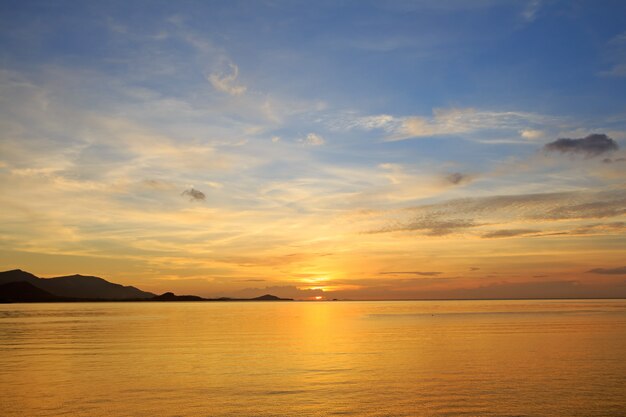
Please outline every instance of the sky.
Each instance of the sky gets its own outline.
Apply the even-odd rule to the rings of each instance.
[[[626,296],[626,3],[622,1],[463,0],[333,1],[1,1],[0,13],[0,270],[19,268],[44,277],[82,273],[150,291],[207,296],[254,296],[266,293],[295,298],[352,299],[584,297]]]

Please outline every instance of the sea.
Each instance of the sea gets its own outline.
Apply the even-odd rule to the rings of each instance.
[[[493,300],[489,301],[362,301],[308,302],[152,302],[0,304],[0,416],[298,416],[626,416],[626,300]]]

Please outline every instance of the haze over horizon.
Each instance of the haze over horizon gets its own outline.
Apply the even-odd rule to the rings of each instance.
[[[19,268],[43,277],[77,274],[91,275],[156,293],[254,297],[266,293],[300,299],[315,297],[369,299],[409,298],[534,297],[626,296],[626,2],[580,2],[531,0],[302,2],[260,1],[2,2],[0,14],[0,270]]]

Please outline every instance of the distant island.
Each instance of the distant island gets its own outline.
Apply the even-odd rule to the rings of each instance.
[[[292,299],[282,298],[268,294],[256,298],[244,299],[224,297],[216,298],[205,298],[193,295],[179,295],[169,292],[159,295],[141,290],[132,286],[125,286],[107,281],[103,278],[92,276],[76,275],[48,278],[41,278],[20,269],[0,272],[0,303],[41,302],[81,302],[90,301],[94,302],[113,301],[171,302],[190,301],[206,302],[249,301],[293,301]]]

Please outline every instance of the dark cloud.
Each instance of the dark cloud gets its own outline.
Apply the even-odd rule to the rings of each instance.
[[[548,210],[543,213],[536,214],[533,218],[547,220],[558,220],[575,219],[592,218],[599,219],[620,216],[626,213],[626,198],[622,198],[611,201],[603,201],[580,204],[562,204]]]
[[[442,274],[442,272],[436,271],[399,271],[395,272],[382,272],[379,274],[384,275],[396,275],[401,274],[410,275],[431,276],[436,276]]]
[[[501,238],[521,236],[537,233],[540,231],[529,229],[501,229],[503,230],[498,230],[487,233],[481,236],[484,238]]]
[[[611,268],[595,268],[588,271],[586,272],[591,273],[601,274],[612,275],[626,275],[626,266],[621,266],[623,267]]]
[[[398,230],[411,231],[425,231],[427,235],[436,236],[442,236],[450,234],[460,229],[469,228],[479,226],[472,219],[447,219],[437,218],[434,216],[426,216],[426,217],[414,219],[414,220]]]
[[[446,176],[446,180],[452,184],[457,185],[467,182],[469,178],[466,174],[458,173],[460,172],[456,172],[450,174]]]
[[[450,215],[461,215],[470,216],[475,219],[483,217],[490,218],[501,215],[508,216],[514,213],[518,219],[537,220],[550,220],[600,218],[618,216],[626,213],[626,189],[616,189],[611,191],[591,192],[572,192],[552,193],[509,195],[478,198],[459,199],[437,204],[417,207],[412,210],[422,212],[436,212],[440,218]]]
[[[481,269],[478,267],[470,267],[470,271],[476,271]]]
[[[181,195],[188,197],[189,197],[190,201],[203,201],[206,199],[206,195],[202,192],[193,188],[189,188],[191,189],[186,190],[181,193]]]
[[[604,134],[592,134],[582,138],[577,139],[563,138],[557,139],[556,141],[546,144],[543,149],[549,152],[555,152],[574,154],[581,154],[588,158],[594,157],[604,153],[614,151],[619,148],[616,142],[611,138]]]
[[[401,231],[416,231],[426,235],[441,236],[453,233],[465,232],[493,224],[505,225],[513,219],[520,221],[548,221],[602,219],[617,218],[626,214],[626,189],[616,189],[593,192],[570,192],[510,195],[457,199],[403,209],[377,213],[384,225],[368,233],[385,233]],[[551,230],[544,232],[528,229],[508,229],[504,225],[502,230],[482,231],[484,238],[501,238],[533,233],[537,236],[545,236],[561,234],[570,234],[578,230],[566,224],[567,230]],[[623,227],[623,222],[618,222],[593,225],[595,232],[604,232],[613,233]]]
[[[586,225],[575,229],[570,232],[570,234],[578,235],[583,234],[592,234],[613,233],[618,232],[626,228],[626,222],[611,222],[609,223],[599,223]]]
[[[606,158],[602,160],[603,163],[607,163],[608,164],[613,163],[626,162],[626,158],[622,157],[618,158],[613,158],[615,159],[610,158]]]

